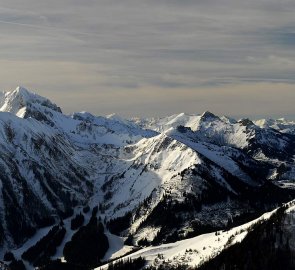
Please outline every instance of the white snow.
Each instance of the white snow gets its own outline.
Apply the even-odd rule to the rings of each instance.
[[[103,259],[103,261],[111,260],[122,256],[129,252],[130,252],[135,248],[132,246],[123,245],[126,238],[114,235],[107,231],[106,234],[106,235],[108,238],[109,244],[109,248]]]
[[[25,202],[21,187],[11,176],[11,169],[6,163],[6,155],[13,157],[20,175],[24,178],[31,192],[49,209],[54,213],[54,209],[33,172],[30,161],[51,172],[65,190],[69,191],[80,203],[88,201],[91,207],[102,202],[106,205],[105,216],[109,218],[120,216],[133,209],[153,193],[150,209],[132,224],[130,231],[134,233],[153,208],[167,192],[180,202],[184,191],[202,192],[202,178],[191,179],[182,179],[181,173],[186,170],[194,169],[210,160],[210,171],[216,182],[231,192],[238,194],[222,175],[222,170],[227,171],[248,185],[257,186],[230,154],[248,148],[252,140],[265,147],[273,147],[276,151],[283,150],[289,145],[287,137],[283,134],[278,135],[278,131],[284,133],[292,133],[295,129],[295,123],[284,119],[256,121],[248,126],[227,117],[218,117],[206,112],[201,115],[189,115],[182,113],[163,118],[126,120],[117,115],[95,116],[86,112],[75,113],[71,115],[64,115],[54,103],[19,86],[16,90],[6,93],[0,94],[0,151],[1,155],[0,164],[2,172],[8,175],[20,206]],[[153,263],[158,253],[163,253],[165,258],[177,261],[187,261],[192,265],[197,264],[221,250],[231,235],[237,231],[232,230],[228,232],[223,232],[217,237],[213,234],[209,234],[171,244],[144,249],[131,256],[144,255]],[[106,260],[121,256],[133,248],[123,245],[123,238],[107,233],[111,246],[105,257]],[[88,172],[87,180],[93,182],[94,190],[90,191],[81,182],[74,184],[66,174],[71,166]],[[281,161],[275,158],[269,158],[262,150],[257,152],[250,158],[280,166]],[[147,227],[138,232],[136,237],[152,239],[160,228]],[[29,246],[36,242],[49,228],[42,230],[15,252],[17,257]],[[281,181],[282,185],[290,187],[295,177],[295,165],[290,162],[291,169],[285,174],[287,181]],[[61,257],[63,246],[71,237],[73,232],[67,230],[66,236],[55,257]],[[5,205],[1,196],[0,201],[1,221],[5,230],[7,229],[3,214]],[[112,199],[104,201],[105,193],[101,188],[105,182]],[[241,241],[245,236],[245,232],[239,231],[233,241]],[[59,150],[60,156],[53,158],[49,152],[55,147]],[[31,141],[41,139],[40,149],[35,149]],[[276,170],[269,177],[275,179],[278,175]],[[12,243],[7,234],[6,245]],[[65,226],[69,229],[69,220],[65,220]],[[60,204],[57,194],[52,194]],[[193,190],[194,185],[200,189]],[[193,251],[185,252],[186,248]],[[179,126],[187,127],[182,130]]]

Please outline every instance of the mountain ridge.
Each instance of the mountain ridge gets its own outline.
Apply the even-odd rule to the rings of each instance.
[[[179,114],[157,119],[124,119],[116,115],[96,116],[86,112],[65,115],[59,107],[49,100],[20,87],[2,96],[0,118],[0,151],[1,181],[0,216],[2,227],[0,227],[2,250],[14,249],[23,245],[40,227],[58,223],[62,219],[70,216],[80,207],[99,207],[98,215],[104,220],[106,228],[112,230],[115,223],[124,222],[123,229],[113,233],[127,238],[129,245],[144,246],[172,242],[205,233],[238,225],[267,210],[271,210],[279,204],[295,198],[295,166],[294,162],[295,144],[292,122],[283,122],[279,120],[265,123],[243,119],[238,121],[224,116],[220,117],[208,112],[198,115]],[[272,126],[278,122],[282,125]]]

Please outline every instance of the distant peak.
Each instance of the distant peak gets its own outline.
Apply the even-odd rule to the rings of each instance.
[[[278,118],[277,121],[280,122],[287,122],[285,118],[284,117],[282,118]]]
[[[219,119],[219,117],[209,111],[205,111],[201,116],[201,119],[204,120],[215,119]]]
[[[255,125],[251,120],[247,118],[242,118],[244,119],[240,119],[238,122],[244,126],[251,126]]]
[[[109,119],[120,122],[125,122],[126,120],[117,114],[115,113],[113,113],[108,115],[107,114],[106,118]]]

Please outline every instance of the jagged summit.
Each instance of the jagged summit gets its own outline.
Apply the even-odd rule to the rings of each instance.
[[[15,90],[9,92],[11,92],[16,93],[23,96],[27,96],[27,97],[31,95],[36,95],[36,93],[31,92],[25,88],[21,86],[17,86]]]
[[[205,121],[206,120],[215,119],[219,119],[219,117],[209,111],[205,111],[201,116],[201,120]]]
[[[244,118],[240,120],[237,122],[244,126],[254,126],[255,125],[251,120],[247,118]]]
[[[0,111],[5,112],[9,112],[23,118],[29,117],[28,112],[34,110],[40,111],[40,107],[46,107],[52,110],[57,112],[61,112],[61,109],[55,104],[50,101],[50,100],[30,91],[23,87],[18,86],[15,90],[8,92],[2,94],[2,99],[0,103],[1,106]]]

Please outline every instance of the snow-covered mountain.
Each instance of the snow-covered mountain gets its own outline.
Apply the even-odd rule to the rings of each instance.
[[[295,198],[295,165],[294,161],[295,147],[294,123],[282,124],[279,129],[277,124],[264,124],[260,121],[253,122],[249,119],[235,120],[228,117],[219,117],[209,112],[198,115],[181,114],[157,119],[124,119],[116,115],[96,116],[86,112],[65,115],[59,107],[49,100],[20,87],[15,90],[0,95],[0,216],[1,222],[0,230],[2,253],[8,250],[19,248],[41,227],[56,224],[75,213],[84,206],[94,207],[99,205],[98,215],[105,223],[105,227],[113,233],[124,237],[129,245],[141,246],[156,245],[192,237],[205,233],[232,227],[248,221],[281,203]]]
[[[167,135],[176,139],[186,144],[193,142],[204,142],[216,145],[222,147],[231,147],[242,150],[246,154],[250,156],[254,159],[268,164],[275,167],[269,177],[271,179],[294,179],[294,165],[293,158],[295,153],[294,140],[294,122],[288,122],[281,120],[261,120],[253,122],[248,119],[242,119],[238,121],[225,116],[219,117],[209,112],[206,112],[201,115],[189,115],[181,114],[156,120],[152,119],[134,120],[138,124],[143,127],[148,127],[157,130],[163,130]],[[280,128],[269,123],[281,123]],[[269,125],[263,127],[263,122],[268,122]]]
[[[112,160],[121,146],[138,140],[146,136],[152,136],[154,132],[141,130],[132,123],[128,125],[127,121],[114,118],[95,117],[85,113],[81,113],[70,116],[63,115],[61,109],[47,99],[32,93],[23,88],[19,87],[14,91],[2,95],[0,119],[0,148],[1,154],[0,158],[1,172],[1,237],[2,243],[15,244],[20,244],[26,236],[34,232],[36,226],[45,225],[52,222],[59,216],[71,214],[74,205],[88,203],[90,196],[94,194],[94,182],[102,176],[96,176],[108,173],[108,161],[113,167]]]
[[[290,121],[283,118],[279,118],[281,119],[262,119],[254,121],[254,123],[258,126],[262,128],[272,128],[277,130],[283,133],[295,134],[295,130],[294,125],[295,127],[295,123],[294,121]]]

